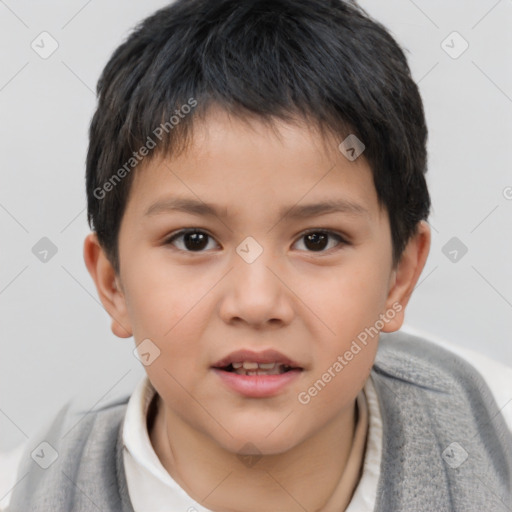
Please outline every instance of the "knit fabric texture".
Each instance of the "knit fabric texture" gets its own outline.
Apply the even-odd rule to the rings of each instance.
[[[381,334],[376,360],[370,373],[378,396],[383,426],[382,459],[375,512],[459,512],[504,511],[512,510],[512,436],[486,382],[472,366],[460,357],[430,341],[398,331],[390,334]],[[94,411],[73,411],[69,402],[63,407],[43,437],[33,440],[23,456],[8,512],[134,512],[129,497],[123,462],[122,428],[129,395]],[[55,456],[53,449],[59,455],[48,467],[44,468]]]

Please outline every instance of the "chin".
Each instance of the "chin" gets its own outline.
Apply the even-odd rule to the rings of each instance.
[[[226,450],[234,454],[241,455],[277,455],[288,451],[298,445],[301,441],[296,431],[293,437],[288,431],[279,432],[275,431],[269,435],[272,429],[255,428],[252,426],[246,430],[239,428],[231,430],[237,433],[232,436],[234,437],[224,436],[222,440],[217,439],[217,443]]]

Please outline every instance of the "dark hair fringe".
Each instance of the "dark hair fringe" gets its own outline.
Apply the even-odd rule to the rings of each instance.
[[[425,179],[427,130],[421,98],[417,86],[412,79],[404,52],[386,29],[355,3],[338,0],[179,0],[154,13],[137,25],[124,43],[116,49],[104,69],[97,85],[98,105],[90,126],[86,174],[89,223],[118,273],[119,267],[117,240],[133,177],[132,171],[100,200],[93,192],[103,186],[147,140],[154,130],[194,97],[198,106],[162,137],[158,147],[145,158],[146,163],[157,154],[180,154],[191,140],[193,124],[206,116],[214,104],[241,118],[256,118],[270,125],[277,119],[291,122],[302,119],[314,124],[324,133],[336,134],[340,142],[352,132],[365,144],[364,157],[370,164],[379,201],[389,214],[393,246],[393,263],[397,263],[410,237],[415,233],[418,222],[429,215],[430,199]]]

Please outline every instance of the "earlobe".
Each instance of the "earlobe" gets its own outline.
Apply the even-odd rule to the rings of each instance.
[[[430,248],[431,236],[430,226],[424,221],[419,222],[416,233],[409,241],[396,268],[393,273],[386,303],[386,312],[394,311],[393,318],[388,321],[382,331],[385,332],[393,332],[398,330],[402,326],[405,314],[405,310],[413,291],[422,272],[426,262]]]
[[[97,234],[93,232],[85,237],[83,255],[86,266],[96,286],[97,291],[102,304],[112,320],[111,327],[112,332],[117,336],[121,338],[127,338],[133,335],[129,318],[127,311],[125,298],[119,278],[116,274],[112,265],[98,241]]]

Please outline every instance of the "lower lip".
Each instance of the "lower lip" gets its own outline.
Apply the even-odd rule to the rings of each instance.
[[[293,370],[277,375],[240,375],[236,373],[213,368],[213,370],[229,388],[247,397],[260,398],[268,397],[276,395],[292,382],[300,376],[302,370]]]

